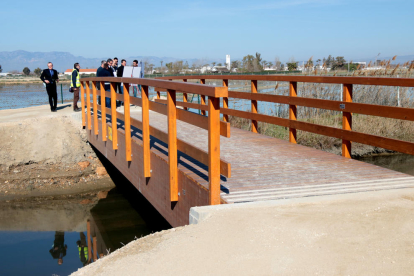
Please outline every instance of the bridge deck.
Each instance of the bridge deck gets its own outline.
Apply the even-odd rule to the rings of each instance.
[[[232,203],[267,200],[283,198],[354,192],[369,190],[376,190],[408,187],[414,185],[414,178],[408,175],[380,167],[300,145],[292,144],[286,141],[231,127],[231,138],[221,137],[221,157],[231,163],[231,179],[222,177],[221,186],[221,198],[228,203]],[[207,131],[177,120],[177,128],[178,138],[207,151]],[[181,155],[179,162],[179,168],[201,185],[207,188],[208,184],[207,171],[205,166]],[[150,111],[150,124],[154,127],[167,132],[167,120],[166,116]],[[166,146],[156,142],[153,146],[158,147],[158,154],[167,154]],[[131,117],[141,120],[141,113],[139,108],[134,108],[131,112]]]

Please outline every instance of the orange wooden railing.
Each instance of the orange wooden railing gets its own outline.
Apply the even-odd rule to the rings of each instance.
[[[220,98],[229,96],[227,87],[217,87],[188,83],[180,83],[162,80],[126,78],[81,78],[82,121],[84,126],[95,135],[99,135],[98,118],[98,111],[101,111],[101,136],[103,141],[107,141],[107,114],[111,113],[112,139],[113,150],[118,150],[117,119],[124,120],[126,161],[133,161],[134,158],[131,153],[131,125],[142,131],[144,177],[151,177],[150,142],[150,135],[168,144],[169,183],[170,187],[170,201],[179,201],[178,186],[178,169],[177,150],[208,166],[209,190],[209,201],[211,205],[220,204],[220,174],[230,178],[231,172],[229,163],[220,159],[220,135],[230,138],[230,123],[220,121]],[[188,143],[177,138],[177,119],[198,127],[208,130],[208,153]],[[185,110],[177,109],[176,94],[177,90],[185,93],[198,94],[204,97],[209,97],[207,106],[208,116],[201,116]],[[168,122],[168,134],[151,126],[149,120],[149,110],[166,115]],[[159,87],[167,92],[167,104],[157,103],[149,100],[149,87]],[[142,117],[140,121],[130,116],[130,103],[142,107]],[[129,89],[131,84],[142,85],[142,98],[129,96]],[[124,113],[116,112],[116,101],[124,101]],[[116,93],[115,86],[122,81],[124,86],[123,95]],[[103,88],[105,83],[110,83],[110,92],[103,89],[97,90],[98,81]],[[111,108],[107,108],[105,104],[105,97],[111,98]],[[97,100],[98,92],[101,96],[100,106]],[[86,112],[84,101],[86,92]]]
[[[414,155],[414,143],[358,132],[352,130],[352,117],[353,113],[405,120],[414,121],[414,109],[358,103],[352,103],[353,85],[397,86],[402,87],[414,87],[414,79],[392,78],[348,77],[297,76],[241,75],[216,75],[204,76],[187,76],[164,77],[156,79],[183,80],[194,79],[199,80],[201,84],[205,84],[205,79],[223,80],[223,87],[228,88],[228,80],[242,80],[251,82],[251,93],[232,91],[228,91],[228,97],[223,97],[223,108],[219,109],[223,116],[223,121],[228,122],[228,116],[235,116],[251,120],[251,131],[257,132],[257,121],[264,122],[289,128],[289,142],[297,143],[297,130],[305,131],[326,136],[342,139],[342,155],[351,159],[351,143],[356,142],[395,151]],[[297,117],[297,106],[302,106],[343,112],[342,129],[300,121]],[[298,97],[297,82],[310,83],[343,84],[343,90],[342,101],[327,100],[302,97]],[[257,114],[257,101],[271,102],[289,105],[289,119],[266,115]],[[257,81],[274,81],[289,82],[289,96],[262,94],[257,92]],[[251,100],[251,112],[243,111],[228,108],[228,98]],[[199,104],[184,102],[176,104],[183,107],[207,111],[204,101]],[[156,88],[158,98],[163,88]],[[157,98],[158,103],[164,101]]]

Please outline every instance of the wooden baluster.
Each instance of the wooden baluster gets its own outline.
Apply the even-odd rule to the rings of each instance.
[[[160,91],[156,91],[157,93],[157,99],[160,99],[161,98]]]
[[[201,95],[200,98],[200,104],[202,105],[206,105],[206,97]],[[204,84],[206,83],[205,79],[200,79],[200,84]],[[201,115],[206,115],[206,111],[205,110],[201,110]]]
[[[104,82],[100,82],[101,101],[101,119],[102,125],[101,129],[102,135],[102,141],[107,141],[107,133],[106,114],[106,101],[105,86]]]
[[[228,97],[223,97],[223,108],[228,108]],[[223,87],[228,87],[228,79],[223,79]],[[228,122],[229,121],[228,116],[229,115],[224,114],[223,116],[223,120],[224,122]]]
[[[96,82],[94,81],[92,82],[93,100],[92,98],[93,104],[93,109],[94,115],[93,113],[94,123],[94,134],[97,135],[99,134],[98,123],[98,116],[97,101],[97,97]]]
[[[85,92],[84,83],[82,80],[81,85],[81,97],[82,113],[82,125],[84,129],[86,126],[85,109]]]
[[[87,96],[86,94],[87,106],[87,120],[88,130],[90,130],[92,129],[91,120],[91,107],[90,96],[90,92],[89,81],[86,81],[86,90]]]
[[[88,218],[87,223],[87,238],[88,254],[88,262],[90,262],[91,258],[92,251],[91,246],[91,238],[90,234],[91,236],[90,225],[90,221]]]
[[[176,117],[176,90],[167,90],[167,94],[168,126],[168,155],[169,171],[170,193],[170,200],[173,202],[178,200],[178,181],[177,150],[177,140]]]
[[[257,120],[251,120],[251,131],[255,133],[259,132],[258,131],[258,124]],[[258,108],[257,105],[257,100],[251,100],[251,112],[253,113],[257,113]],[[256,94],[257,92],[257,80],[252,80],[251,83],[251,93]]]
[[[93,260],[96,261],[97,261],[97,239],[95,235],[93,238]]]
[[[143,150],[143,155],[144,173],[144,177],[151,177],[150,156],[151,153],[150,148],[150,133],[149,126],[150,128],[149,119],[149,87],[147,86],[142,86],[142,91],[143,89],[142,96],[142,128]]]
[[[346,102],[352,102],[353,86],[352,84],[343,84],[343,100],[346,106]],[[348,112],[343,112],[343,123],[342,121],[343,126],[343,130],[352,130],[352,113]],[[347,158],[351,158],[351,144],[352,142],[348,140],[342,140],[342,156]]]
[[[113,150],[117,150],[118,149],[117,130],[117,123],[116,104],[116,96],[115,87],[116,83],[111,82],[110,84],[111,96],[111,107],[112,127],[112,136]]]
[[[130,101],[129,88],[129,84],[125,83],[124,84],[124,90],[123,94],[124,100],[124,115],[125,121],[124,119],[125,135],[125,147],[126,161],[132,161],[131,137],[131,133],[130,112]]]
[[[185,103],[189,102],[188,101],[187,93],[183,93],[183,102]],[[187,82],[187,79],[183,79],[183,82]],[[184,110],[188,110],[188,107],[184,107]]]
[[[209,186],[209,205],[216,205],[220,204],[220,98],[208,97],[208,151],[209,159],[208,164]]]
[[[289,119],[292,120],[296,121],[297,119],[297,106],[295,105],[289,105]],[[289,96],[292,97],[297,97],[297,82],[290,82],[289,85]],[[290,127],[289,130],[289,141],[292,143],[297,143],[297,133],[295,128]]]

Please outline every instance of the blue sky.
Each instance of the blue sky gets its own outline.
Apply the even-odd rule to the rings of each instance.
[[[248,54],[261,53],[263,58],[270,61],[278,55],[283,62],[293,56],[297,60],[304,60],[312,56],[319,58],[330,55],[336,56],[340,55],[353,59],[374,57],[380,52],[381,56],[406,55],[414,54],[413,17],[414,1],[392,0],[329,0],[219,1],[215,0],[205,1],[108,1],[104,0],[64,1],[36,1],[17,0],[2,2],[0,12],[1,23],[0,34],[1,39],[0,51],[24,50],[29,51],[67,51],[77,56],[92,57],[115,56],[121,57],[138,56],[149,56],[185,58],[224,58],[227,53],[234,58],[240,58]]]

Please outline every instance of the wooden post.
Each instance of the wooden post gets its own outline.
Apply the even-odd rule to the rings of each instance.
[[[105,87],[104,82],[100,82],[101,101],[101,117],[102,125],[101,129],[102,135],[102,141],[107,141],[107,133],[106,114],[106,100]]]
[[[228,97],[223,97],[223,108],[228,108]],[[223,79],[223,87],[228,87],[228,79]],[[223,120],[224,122],[228,122],[229,121],[228,116],[229,115],[224,114],[223,116]]]
[[[92,82],[93,100],[92,98],[93,105],[93,109],[94,115],[93,113],[94,123],[94,134],[97,135],[99,134],[98,123],[98,118],[97,101],[97,97],[96,82],[94,81]]]
[[[157,99],[160,99],[161,95],[160,96],[160,91],[156,91],[157,93]]]
[[[188,101],[187,93],[183,93],[183,102],[185,103],[189,102]],[[183,82],[187,82],[187,79],[183,79]],[[184,110],[188,110],[188,107],[184,107]]]
[[[97,239],[95,235],[93,238],[93,260],[96,261],[97,261]]]
[[[116,83],[112,82],[110,83],[111,97],[111,107],[112,127],[112,136],[113,150],[117,150],[118,149],[117,130],[117,123],[116,104],[116,96],[115,87]]]
[[[147,86],[142,86],[142,121],[142,128],[143,150],[143,157],[144,173],[144,177],[151,177],[150,156],[151,153],[150,148],[150,133],[149,126],[150,128],[149,119],[149,87]]]
[[[289,105],[289,119],[292,120],[297,120],[297,106],[295,105]],[[297,82],[290,82],[289,85],[289,96],[292,97],[297,97]],[[297,133],[295,128],[291,128],[290,126],[289,131],[289,141],[296,144],[297,142]]]
[[[208,99],[208,151],[209,159],[208,163],[209,185],[209,205],[216,205],[220,204],[220,98],[210,97]]]
[[[259,132],[258,131],[258,122],[255,120],[251,120],[251,131],[255,133]],[[257,113],[258,108],[257,105],[257,100],[251,100],[251,112],[253,113]],[[251,93],[256,94],[257,92],[257,80],[252,80],[251,83]]]
[[[91,248],[91,238],[90,234],[91,236],[90,227],[90,221],[88,218],[87,223],[87,238],[88,254],[88,262],[90,262],[91,258],[92,249]]]
[[[343,101],[346,102],[352,102],[353,86],[352,84],[343,84]],[[342,124],[343,126],[343,130],[352,130],[352,113],[348,112],[343,112],[343,120]],[[351,158],[351,141],[347,140],[342,140],[342,156],[347,158]]]
[[[167,94],[168,126],[168,155],[169,171],[170,193],[170,200],[173,202],[178,200],[178,181],[177,150],[177,140],[176,117],[176,90],[167,90]]]
[[[200,96],[200,104],[202,105],[206,105],[206,97],[201,95]],[[200,79],[200,84],[204,84],[206,83],[205,79]],[[205,110],[201,110],[201,115],[206,115],[206,111]]]
[[[86,94],[87,106],[87,120],[88,130],[90,130],[92,129],[91,122],[91,109],[90,96],[90,92],[89,81],[86,81],[86,90],[87,96]]]
[[[84,129],[86,127],[85,108],[85,92],[84,83],[82,80],[81,85],[81,97],[82,113],[82,125]]]
[[[129,88],[129,84],[124,83],[124,90],[123,94],[124,98],[124,115],[125,121],[124,119],[125,135],[125,147],[126,161],[132,161],[131,137],[131,133],[130,112],[130,101]]]

